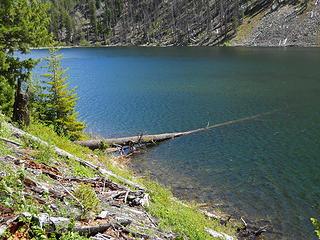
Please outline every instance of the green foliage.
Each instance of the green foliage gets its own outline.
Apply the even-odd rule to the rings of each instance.
[[[62,149],[78,157],[85,158],[86,158],[87,153],[88,154],[92,152],[87,148],[82,147],[79,145],[74,144],[68,137],[63,135],[59,136],[54,130],[54,126],[48,126],[44,124],[39,121],[34,120],[31,125],[27,128],[25,130],[29,133],[47,142],[51,145],[53,145]]]
[[[217,221],[209,220],[203,215],[199,212],[199,208],[196,204],[182,203],[173,197],[172,193],[168,189],[161,187],[158,183],[151,181],[146,181],[146,187],[152,191],[150,194],[152,200],[150,205],[147,209],[152,215],[159,219],[159,227],[163,229],[164,231],[168,231],[168,227],[182,236],[186,235],[190,239],[213,239],[205,230],[204,232],[204,227],[213,229],[234,235],[234,234],[229,227],[218,226],[220,225]]]
[[[50,57],[45,58],[49,65],[45,67],[48,69],[48,73],[41,75],[49,80],[42,81],[46,84],[46,90],[48,93],[43,95],[46,99],[46,108],[47,112],[44,120],[50,125],[53,125],[55,130],[59,135],[63,134],[69,136],[71,140],[76,140],[82,137],[82,131],[85,127],[84,122],[77,121],[78,112],[75,112],[76,101],[80,98],[76,98],[75,87],[71,90],[67,89],[69,85],[67,82],[69,75],[64,75],[68,69],[64,69],[60,66],[62,55],[57,55],[57,48],[50,48]]]
[[[33,201],[32,197],[26,198],[23,192],[24,188],[24,184],[23,182],[25,175],[24,166],[20,170],[16,171],[8,167],[6,171],[7,175],[3,176],[0,182],[0,202],[7,207],[13,207],[17,213],[24,212],[28,212],[32,214],[36,214],[42,212],[51,213],[51,209],[46,205],[41,205]]]
[[[9,128],[7,126],[6,118],[1,112],[0,110],[0,136],[2,137],[6,137],[6,138],[11,136],[11,132]]]
[[[38,145],[36,153],[33,156],[38,163],[43,163],[48,165],[52,165],[54,157],[55,158],[57,158],[57,154],[56,156],[54,149],[52,147],[43,145]]]
[[[96,42],[95,45],[95,47],[101,47],[102,45],[100,42]]]
[[[69,159],[68,158],[67,163],[71,172],[77,177],[84,177],[86,178],[95,177],[95,171],[91,169],[84,166],[75,160],[73,159]]]
[[[82,236],[77,232],[69,232],[71,231],[63,233],[60,239],[67,240],[87,240],[88,238],[84,236]]]
[[[85,40],[81,40],[79,44],[81,46],[86,47],[90,47],[91,45],[89,41]]]
[[[311,220],[313,224],[315,227],[315,231],[319,239],[320,239],[320,224],[319,220],[315,219],[316,218],[311,218]]]
[[[101,205],[99,199],[90,185],[86,185],[83,183],[81,183],[74,191],[73,193],[75,197],[79,200],[84,207],[84,211],[86,215],[87,214],[90,212],[96,212],[96,213],[101,210],[100,207]]]
[[[78,44],[81,46],[90,46],[89,42],[98,42],[111,33],[111,29],[114,28],[118,21],[123,8],[123,2],[120,0],[87,0],[83,1],[75,0],[54,0],[56,1],[44,0],[50,2],[50,8],[48,11],[51,21],[48,25],[48,29],[53,35],[56,41],[64,42],[68,44]],[[78,16],[80,12],[81,17]]]
[[[27,53],[31,47],[35,47],[47,44],[51,41],[51,37],[47,32],[46,26],[48,25],[49,21],[46,14],[47,10],[47,4],[42,4],[35,0],[2,0],[0,3],[0,109],[7,115],[11,113],[13,105],[15,91],[20,91],[18,82],[23,83],[30,77],[30,72],[37,62],[31,58],[22,60],[18,57],[14,56],[15,51],[19,51],[23,54]]]

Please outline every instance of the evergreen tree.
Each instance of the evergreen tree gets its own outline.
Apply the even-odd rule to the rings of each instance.
[[[13,119],[17,120],[18,122],[23,123],[23,119],[20,118],[21,114],[21,106],[17,101],[19,99],[27,100],[24,95],[23,89],[26,84],[26,82],[30,77],[30,72],[37,62],[36,60],[30,59],[20,60],[22,59],[14,55],[15,51],[19,51],[23,54],[27,53],[31,47],[35,47],[47,44],[51,41],[51,37],[48,34],[46,27],[48,25],[49,21],[46,14],[47,10],[47,5],[35,0],[1,0],[0,3],[0,109],[7,114],[11,114],[13,110],[14,114]],[[13,104],[14,99],[16,100],[15,104]],[[16,107],[13,109],[13,105]]]
[[[70,16],[66,13],[66,20],[65,18],[66,24],[65,22],[66,30],[66,37],[65,39],[68,44],[71,40],[73,26],[72,28],[72,21]]]
[[[47,109],[45,121],[49,124],[53,125],[55,130],[59,135],[64,134],[70,137],[71,140],[75,140],[79,139],[82,135],[82,130],[86,127],[84,122],[76,121],[78,113],[79,112],[75,112],[75,108],[76,102],[79,98],[76,97],[75,88],[71,90],[67,89],[70,84],[66,82],[69,76],[64,74],[68,71],[68,69],[64,69],[60,66],[62,58],[62,54],[57,55],[57,48],[50,48],[50,57],[46,58],[48,64],[45,68],[49,69],[47,74],[42,74],[43,78],[44,77],[48,79],[43,81],[46,85],[46,89],[47,93],[43,95],[46,99],[46,109]]]
[[[98,32],[97,17],[96,10],[96,6],[94,2],[92,1],[94,0],[90,0],[89,4],[90,16],[90,23],[95,35],[96,38],[98,34]]]

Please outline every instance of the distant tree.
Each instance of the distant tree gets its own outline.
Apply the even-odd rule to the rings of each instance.
[[[75,108],[76,102],[79,98],[76,97],[78,93],[75,93],[76,88],[71,89],[73,90],[68,90],[69,83],[67,81],[69,75],[64,75],[69,69],[64,69],[60,66],[62,58],[62,54],[57,55],[57,48],[50,48],[50,57],[46,58],[48,64],[45,68],[47,67],[48,73],[41,75],[48,79],[43,81],[46,85],[46,92],[44,96],[46,100],[46,109],[45,120],[48,124],[52,124],[56,132],[61,135],[62,134],[69,136],[71,140],[75,140],[79,139],[82,135],[82,130],[86,127],[84,122],[77,121],[78,112],[75,112]]]
[[[70,15],[67,14],[66,17],[65,21],[66,33],[66,37],[65,39],[67,43],[68,41],[68,44],[71,40],[72,33],[73,29],[72,22]]]
[[[97,14],[96,16],[96,6],[93,1],[94,0],[90,0],[89,8],[90,12],[90,23],[95,35],[96,38],[98,34]]]
[[[100,0],[96,0],[96,9],[100,9],[101,5],[101,1]]]
[[[25,55],[30,49],[30,47],[36,47],[47,44],[51,41],[51,36],[49,36],[46,27],[50,23],[46,13],[48,8],[46,4],[42,4],[35,0],[1,0],[0,3],[0,108],[4,113],[9,114],[13,113],[13,119],[20,123],[28,124],[26,116],[27,112],[27,96],[23,89],[27,89],[26,83],[30,76],[30,72],[38,61],[30,58],[23,60],[13,54],[17,51]]]

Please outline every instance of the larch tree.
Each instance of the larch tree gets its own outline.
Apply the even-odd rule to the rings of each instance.
[[[46,58],[48,65],[44,67],[48,69],[48,73],[41,75],[47,79],[42,81],[46,86],[44,96],[46,100],[46,108],[45,121],[49,124],[53,125],[56,132],[60,135],[64,135],[68,136],[72,140],[78,140],[82,135],[82,130],[86,127],[85,123],[77,120],[78,112],[75,112],[76,101],[80,98],[76,97],[78,93],[75,93],[76,87],[68,91],[69,82],[68,84],[67,80],[69,76],[64,74],[69,70],[61,67],[62,54],[57,55],[57,48],[50,48],[50,56]]]

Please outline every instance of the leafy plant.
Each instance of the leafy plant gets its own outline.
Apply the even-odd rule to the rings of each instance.
[[[100,207],[101,205],[99,199],[92,188],[92,187],[83,183],[81,183],[74,191],[73,193],[75,197],[79,200],[84,208],[84,213],[87,214],[90,212],[96,212],[96,213],[101,210]]]
[[[84,166],[75,160],[73,159],[69,159],[68,158],[67,163],[69,166],[70,171],[77,177],[85,177],[89,178],[91,177],[95,177],[95,171],[91,169]]]
[[[316,233],[320,240],[320,224],[319,220],[315,219],[316,218],[311,218],[311,220],[316,229],[315,230]]]
[[[77,232],[69,232],[71,231],[63,233],[60,239],[67,240],[87,240],[88,238],[84,236],[82,236]]]

